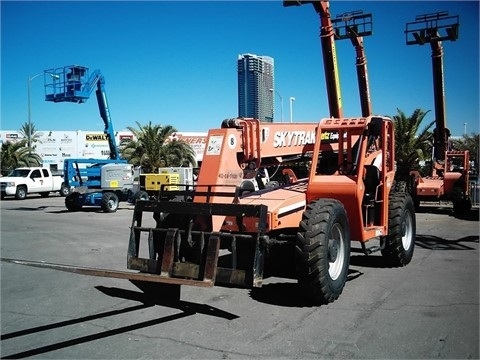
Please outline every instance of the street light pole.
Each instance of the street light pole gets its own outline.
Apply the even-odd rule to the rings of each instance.
[[[279,92],[273,89],[270,89],[270,92],[276,91],[274,92],[279,96],[281,103],[281,122],[283,122],[283,98]]]
[[[464,135],[468,134],[467,133],[467,129],[466,131],[467,125],[466,121],[464,124]]]
[[[294,98],[296,97],[291,97],[289,98],[290,102],[290,121],[292,124],[293,120],[293,101],[297,100]]]
[[[279,96],[281,103],[281,122],[283,122],[283,97],[277,92],[279,91],[275,91],[275,93]]]
[[[28,111],[28,132],[27,136],[28,142],[29,154],[31,154],[31,135],[32,131],[31,126],[31,81],[36,78],[42,75],[44,73],[40,73],[38,74],[28,78],[28,105],[27,103]]]

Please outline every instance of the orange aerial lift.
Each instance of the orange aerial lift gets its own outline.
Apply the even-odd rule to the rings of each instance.
[[[447,200],[452,201],[454,212],[460,214],[470,210],[471,204],[469,182],[469,151],[459,151],[451,149],[449,140],[450,132],[446,126],[445,103],[443,68],[443,50],[442,41],[447,40],[455,41],[458,39],[459,21],[459,16],[449,16],[447,11],[416,16],[415,21],[407,23],[405,32],[407,45],[424,45],[429,43],[432,51],[432,60],[436,127],[434,131],[434,142],[430,175],[423,178],[418,171],[411,171],[414,181],[412,188],[412,195],[416,205],[422,200],[430,201]]]
[[[262,287],[264,277],[273,275],[296,276],[305,296],[318,304],[334,302],[343,291],[349,270],[351,241],[359,242],[365,254],[381,251],[386,266],[405,266],[412,260],[416,228],[414,204],[409,194],[394,191],[395,161],[394,126],[389,118],[377,116],[349,118],[330,116],[315,123],[268,123],[253,119],[237,118],[224,120],[220,128],[209,130],[201,168],[195,185],[182,184],[181,189],[175,192],[175,201],[171,201],[172,191],[162,187],[156,200],[138,200],[135,205],[130,232],[127,260],[128,271],[116,271],[11,259],[5,261],[90,275],[123,278],[144,284],[156,282],[175,290],[182,285],[210,287],[219,284],[246,287]],[[331,114],[341,114],[340,95],[335,61],[333,35],[327,2],[309,1],[318,12],[322,26],[322,46]]]

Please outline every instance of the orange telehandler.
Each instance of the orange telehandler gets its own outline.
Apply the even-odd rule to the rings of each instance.
[[[447,11],[416,16],[415,21],[407,23],[405,33],[407,45],[423,45],[430,43],[433,74],[433,83],[435,110],[435,124],[432,160],[429,176],[422,177],[418,171],[400,167],[398,178],[404,180],[397,183],[402,183],[406,190],[412,194],[415,204],[419,205],[421,201],[432,201],[447,200],[452,202],[454,214],[461,215],[469,211],[472,206],[469,177],[470,167],[469,150],[461,151],[452,149],[449,141],[450,132],[446,126],[446,118],[443,69],[443,48],[442,41],[448,40],[453,41],[458,40],[459,21],[458,16],[449,16]]]
[[[163,200],[160,193],[158,201],[138,201],[135,206],[129,244],[128,267],[149,276],[152,281],[181,285],[212,286],[216,283],[250,287],[261,287],[264,275],[291,274],[285,268],[291,267],[307,297],[318,303],[328,303],[337,299],[342,292],[348,274],[351,241],[359,241],[365,255],[380,250],[388,266],[403,266],[409,263],[413,255],[416,226],[414,205],[409,193],[394,191],[395,163],[394,126],[389,118],[374,116],[364,116],[357,118],[343,118],[334,43],[334,33],[327,1],[284,2],[285,6],[312,3],[320,16],[322,48],[331,117],[316,123],[263,123],[255,119],[228,119],[223,122],[221,128],[209,130],[206,147],[196,185],[176,195],[193,201],[175,202]],[[145,226],[145,213],[152,213],[153,226]],[[141,245],[145,242],[149,251],[141,257]],[[380,244],[367,247],[367,242],[379,238]]]
[[[349,265],[351,240],[359,241],[366,255],[380,249],[388,265],[401,266],[408,264],[413,256],[415,232],[415,216],[413,202],[408,194],[391,192],[395,172],[393,124],[390,119],[381,117],[324,119],[319,123],[269,124],[253,119],[227,119],[221,128],[209,131],[206,149],[196,186],[190,190],[180,191],[177,195],[193,198],[192,202],[153,201],[143,200],[136,203],[131,230],[127,267],[149,274],[164,283],[209,286],[219,283],[251,287],[261,287],[264,269],[269,269],[269,261],[278,262],[282,265],[294,264],[300,284],[316,302],[327,303],[338,298],[346,281]],[[151,213],[156,225],[152,227],[143,225],[145,213]],[[142,237],[148,245],[148,256],[139,256]],[[283,259],[274,258],[276,247],[284,247]],[[368,240],[380,238],[380,246],[366,247]],[[296,176],[302,172],[308,174],[301,179]],[[379,157],[383,161],[374,164]]]
[[[328,10],[328,1],[312,1],[322,22],[322,45],[331,117],[312,123],[265,123],[255,119],[236,118],[224,120],[220,128],[209,130],[206,147],[196,185],[178,184],[180,190],[173,190],[162,184],[156,200],[138,200],[135,205],[130,232],[127,260],[128,272],[10,259],[1,260],[27,265],[98,276],[128,279],[137,284],[161,283],[177,290],[180,285],[209,286],[224,284],[246,287],[261,287],[264,278],[272,275],[295,276],[307,296],[316,303],[334,302],[342,292],[347,278],[350,260],[351,241],[358,241],[366,255],[380,250],[387,266],[405,266],[411,261],[414,250],[416,226],[414,203],[408,192],[395,192],[395,140],[393,123],[388,117],[364,116],[356,118],[343,118],[334,49],[333,30]]]

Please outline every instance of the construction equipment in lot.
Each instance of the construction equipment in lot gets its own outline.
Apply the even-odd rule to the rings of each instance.
[[[379,116],[343,117],[334,44],[334,34],[327,1],[290,1],[283,5],[312,3],[320,16],[322,48],[331,116],[318,122],[302,123],[267,123],[254,119],[236,118],[224,120],[219,128],[209,130],[206,146],[196,184],[176,184],[178,190],[166,189],[171,185],[161,184],[158,199],[137,200],[133,212],[127,255],[127,266],[130,271],[118,271],[9,259],[2,260],[33,266],[50,268],[84,274],[127,279],[134,281],[163,283],[175,288],[184,285],[212,287],[216,284],[245,287],[262,287],[264,277],[275,276],[297,278],[305,296],[317,304],[333,302],[341,295],[346,282],[350,263],[351,241],[358,241],[365,256],[380,251],[387,266],[405,266],[411,261],[414,250],[416,226],[414,203],[409,193],[395,191],[395,145],[394,126],[390,118]]]
[[[138,201],[135,207],[129,245],[128,268],[151,274],[156,274],[167,283],[210,286],[216,283],[253,287],[262,287],[264,274],[294,274],[311,299],[319,303],[333,302],[341,294],[348,274],[351,240],[359,241],[365,254],[381,251],[387,263],[392,266],[407,265],[414,254],[415,216],[413,202],[409,194],[393,192],[395,169],[393,124],[389,118],[369,116],[356,118],[343,118],[333,31],[328,1],[312,1],[321,21],[321,41],[331,117],[316,123],[266,124],[254,119],[226,119],[220,129],[210,130],[196,186],[192,190],[177,193],[191,198],[193,202]],[[156,222],[153,227],[144,226],[144,213],[151,213]],[[148,245],[148,256],[139,256],[142,236]],[[380,239],[379,245],[367,246],[368,240]],[[283,2],[287,6],[303,2]]]
[[[125,201],[132,197],[133,179],[133,167],[124,160],[121,160],[115,140],[115,136],[105,89],[105,78],[99,70],[94,70],[90,76],[88,67],[76,65],[71,65],[58,68],[45,70],[45,81],[45,100],[53,102],[64,102],[83,103],[87,101],[91,93],[95,89],[100,115],[105,125],[103,137],[108,141],[109,149],[109,159],[64,159],[64,178],[68,187],[74,187],[73,191],[65,198],[65,205],[68,211],[79,211],[84,206],[100,206],[104,212],[112,213],[117,211],[120,201]]]
[[[90,206],[101,207],[104,212],[111,213],[116,212],[120,201],[126,201],[133,196],[133,176],[132,165],[107,159],[69,159],[64,161],[64,170],[65,178],[68,176],[70,186],[75,186],[74,191],[69,194],[65,200],[65,205],[68,211],[79,211],[85,206]]]
[[[225,284],[243,287],[261,287],[265,276],[297,277],[306,295],[316,303],[328,303],[337,299],[343,290],[348,275],[351,241],[358,241],[366,255],[380,250],[387,266],[403,266],[409,263],[413,255],[416,223],[414,206],[410,195],[404,192],[396,193],[392,187],[395,171],[393,122],[388,118],[372,116],[355,118],[326,118],[317,123],[263,123],[255,119],[225,119],[221,128],[209,130],[206,150],[196,185],[190,189],[177,191],[175,195],[193,199],[189,201],[153,200],[138,200],[134,208],[128,247],[127,268],[137,272],[108,270],[4,259],[27,265],[53,268],[78,273],[176,285],[212,286],[216,284]],[[301,179],[296,176],[302,172],[308,174]]]
[[[139,189],[135,193],[132,200],[147,199],[158,199],[161,194],[166,198],[172,199],[172,197],[168,195],[168,190],[180,190],[179,184],[183,184],[182,189],[190,188],[194,185],[195,179],[194,172],[198,168],[188,167],[160,167],[157,173],[143,173],[139,175]],[[161,190],[163,184],[163,193]]]
[[[452,202],[454,214],[462,214],[471,209],[472,204],[470,195],[469,174],[470,169],[469,152],[451,149],[449,138],[450,134],[446,124],[443,64],[443,51],[442,41],[447,40],[454,41],[458,40],[458,31],[459,27],[458,16],[449,16],[447,11],[416,16],[415,21],[407,23],[405,32],[407,45],[423,45],[429,43],[431,48],[435,110],[435,119],[436,127],[434,131],[434,143],[431,168],[428,176],[424,177],[417,171],[409,171],[410,181],[406,175],[409,169],[404,170],[404,188],[411,193],[416,205],[423,201],[431,201],[448,200]]]
[[[297,268],[297,278],[316,302],[331,302],[338,298],[344,286],[348,272],[351,240],[359,241],[365,254],[381,250],[387,264],[400,267],[409,263],[413,255],[415,231],[415,218],[413,202],[407,193],[392,193],[394,174],[394,146],[393,125],[390,119],[381,117],[324,119],[319,123],[265,124],[253,119],[232,119],[225,122],[222,128],[209,131],[207,146],[197,184],[192,191],[179,191],[177,195],[190,196],[193,202],[151,201],[137,201],[134,212],[129,245],[128,268],[151,274],[156,274],[167,283],[212,286],[215,282],[241,286],[261,287],[265,268],[288,267]],[[308,178],[298,179],[294,169],[281,165],[294,159],[300,164],[308,164]],[[145,213],[151,213],[155,223],[153,227],[144,226]],[[257,182],[258,190],[254,191],[245,181],[249,172],[254,174],[249,179]],[[270,181],[264,184],[261,180],[262,169],[270,174]],[[141,243],[149,249],[148,257],[139,256]],[[367,241],[380,238],[380,246],[367,246]],[[277,173],[283,174],[285,179],[274,180]],[[378,165],[373,162],[379,158],[383,159]],[[220,248],[226,252],[220,255]]]

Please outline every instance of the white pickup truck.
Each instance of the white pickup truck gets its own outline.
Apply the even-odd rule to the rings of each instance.
[[[43,197],[47,197],[52,192],[59,192],[61,196],[67,196],[70,192],[70,190],[64,183],[62,175],[53,175],[50,170],[51,169],[40,167],[21,167],[14,170],[8,175],[0,178],[0,183],[1,199],[3,199],[7,196],[15,196],[16,199],[21,200],[26,198],[27,194],[38,193]]]

